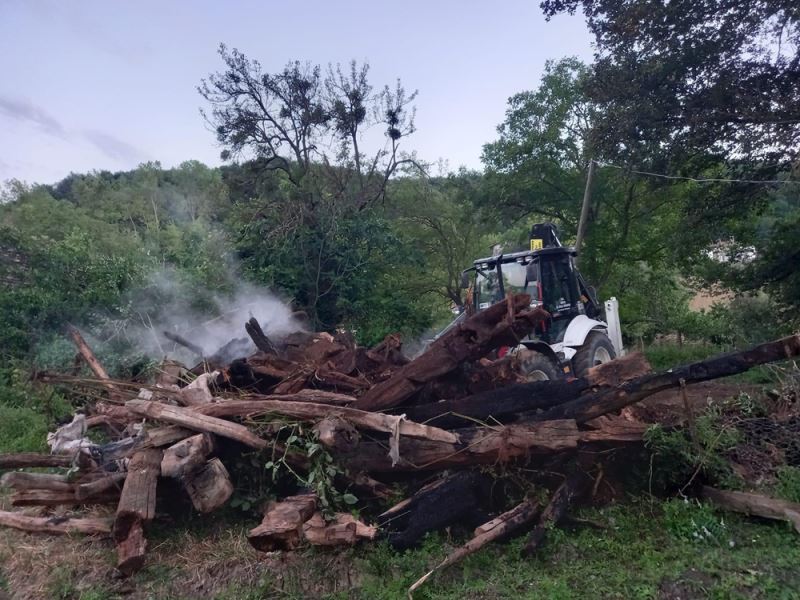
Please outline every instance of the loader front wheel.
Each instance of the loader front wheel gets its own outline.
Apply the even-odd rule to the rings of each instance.
[[[615,359],[616,355],[612,344],[608,337],[603,333],[599,331],[591,331],[587,337],[583,345],[577,351],[573,359],[573,369],[575,377],[579,378],[585,376],[592,367],[608,362]]]
[[[549,358],[543,354],[532,350],[526,350],[521,354],[520,367],[521,372],[526,378],[528,382],[539,381],[549,381],[559,379],[560,375],[557,365]]]

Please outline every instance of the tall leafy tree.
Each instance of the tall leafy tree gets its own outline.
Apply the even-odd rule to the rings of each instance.
[[[332,328],[346,319],[346,304],[339,301],[351,292],[355,274],[365,271],[364,252],[382,242],[367,237],[383,229],[364,225],[376,216],[369,211],[385,197],[387,184],[398,169],[415,161],[401,152],[401,144],[414,130],[414,93],[407,93],[400,83],[375,92],[368,78],[369,66],[352,63],[347,68],[290,62],[282,71],[266,74],[259,63],[223,46],[219,47],[225,70],[210,75],[198,88],[211,107],[206,117],[213,125],[225,159],[238,158],[253,159],[252,164],[263,171],[256,176],[264,179],[264,172],[275,172],[274,192],[256,201],[261,206],[250,205],[245,237],[261,243],[248,245],[249,260],[257,264],[261,279],[269,282],[277,271],[283,271],[279,283],[287,286],[318,326]],[[294,257],[294,268],[287,262],[273,259],[288,252]],[[377,128],[383,129],[382,136],[369,135]]]

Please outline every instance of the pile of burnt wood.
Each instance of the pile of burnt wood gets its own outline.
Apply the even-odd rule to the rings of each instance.
[[[307,543],[319,545],[353,544],[362,539],[387,538],[397,549],[413,546],[426,532],[460,524],[474,528],[474,537],[439,566],[446,566],[486,544],[518,530],[531,530],[526,552],[533,552],[575,499],[586,494],[598,494],[609,450],[640,444],[648,425],[628,407],[661,390],[739,373],[756,365],[800,355],[800,335],[655,374],[642,356],[635,353],[592,369],[579,379],[528,383],[520,378],[514,353],[495,359],[497,348],[517,345],[547,314],[531,307],[528,295],[517,295],[460,321],[411,362],[402,354],[400,339],[392,335],[371,349],[357,346],[349,334],[297,333],[270,340],[253,319],[244,328],[259,351],[223,365],[212,356],[190,370],[166,361],[153,383],[111,380],[76,329],[69,333],[95,377],[89,378],[47,375],[43,380],[95,392],[95,400],[71,422],[50,435],[51,454],[0,455],[4,486],[12,488],[11,505],[46,509],[0,512],[0,524],[35,532],[107,534],[116,542],[119,571],[131,575],[145,562],[147,524],[175,507],[181,497],[200,514],[223,508],[251,479],[241,473],[243,461],[262,473],[284,469],[294,476],[295,488],[275,487],[263,505],[263,520],[248,533],[249,542],[260,551],[288,550]],[[113,517],[75,513],[77,506],[116,504]],[[784,519],[794,509],[771,506]],[[96,427],[111,442],[97,443]],[[348,508],[359,508],[358,520]]]

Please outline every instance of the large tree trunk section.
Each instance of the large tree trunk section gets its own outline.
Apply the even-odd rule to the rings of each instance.
[[[538,524],[531,533],[523,550],[524,556],[531,556],[538,549],[545,538],[548,529],[558,524],[565,516],[568,510],[576,498],[583,494],[588,488],[591,478],[582,471],[569,476],[556,490],[549,503],[542,512]]]
[[[720,490],[705,485],[702,489],[702,496],[714,504],[723,509],[769,519],[787,521],[792,524],[795,530],[800,534],[800,504],[753,493]]]
[[[543,421],[554,419],[575,419],[579,424],[608,413],[620,410],[626,406],[636,403],[651,395],[666,389],[680,387],[682,379],[687,384],[700,382],[741,373],[757,365],[788,359],[800,355],[800,336],[791,336],[776,341],[765,343],[744,351],[734,352],[684,366],[673,368],[668,371],[639,377],[613,389],[605,390],[556,406],[532,418]]]
[[[500,346],[516,346],[518,342],[532,331],[536,323],[546,317],[547,313],[541,308],[530,309],[530,295],[518,293],[468,318],[437,339],[423,354],[397,371],[389,379],[370,388],[354,405],[357,409],[375,411],[398,406],[417,392],[427,383],[457,369],[462,363],[479,359]]]
[[[433,569],[415,582],[408,590],[409,597],[432,576],[436,573],[452,565],[477,551],[489,543],[506,536],[533,520],[539,511],[538,503],[527,500],[519,505],[476,529],[474,537],[464,545],[449,555]]]
[[[267,552],[277,550],[290,550],[299,546],[303,538],[303,524],[309,520],[316,510],[318,497],[314,494],[303,494],[288,497],[279,502],[273,502],[268,505],[261,524],[249,532],[247,536],[250,543],[256,550]]]
[[[85,518],[81,519],[65,517],[32,517],[20,513],[7,511],[0,511],[0,525],[30,532],[54,534],[69,534],[78,533],[92,535],[109,535],[113,524],[111,519],[103,518]]]

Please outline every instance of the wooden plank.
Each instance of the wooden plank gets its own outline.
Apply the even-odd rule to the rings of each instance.
[[[460,441],[457,434],[435,427],[424,425],[390,415],[368,412],[346,407],[333,407],[323,404],[270,400],[231,400],[213,404],[196,407],[195,412],[218,417],[241,416],[252,416],[264,414],[277,414],[307,420],[312,420],[335,416],[345,419],[359,427],[388,433],[392,433],[399,427],[399,435],[454,444]]]
[[[252,433],[247,427],[221,419],[205,415],[195,410],[161,404],[156,402],[139,400],[132,400],[127,402],[125,406],[134,413],[145,417],[170,423],[196,431],[214,433],[221,436],[238,441],[248,446],[258,449],[267,448],[268,442]]]
[[[112,533],[115,541],[120,542],[127,538],[130,530],[138,522],[146,522],[152,520],[155,515],[157,479],[160,473],[160,466],[163,452],[158,449],[143,449],[135,453],[131,459],[116,514]]]

